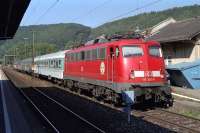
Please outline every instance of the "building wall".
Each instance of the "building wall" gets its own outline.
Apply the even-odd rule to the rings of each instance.
[[[171,64],[175,64],[183,62],[191,62],[197,59],[200,59],[200,40],[197,41],[193,43],[191,42],[179,42],[175,43],[161,44],[162,46],[163,53],[165,60],[166,65]]]

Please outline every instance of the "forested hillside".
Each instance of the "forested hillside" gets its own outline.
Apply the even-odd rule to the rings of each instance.
[[[65,49],[69,46],[75,42],[78,43],[85,42],[91,31],[90,27],[88,27],[78,24],[50,24],[52,25],[47,25],[27,26],[23,26],[19,28],[14,38],[15,39],[0,42],[0,51],[0,56],[4,55],[5,53],[10,54],[14,54],[16,50],[19,57],[20,55],[20,57],[26,53],[28,54],[26,55],[31,55],[31,47],[33,35],[33,30],[35,33],[35,40],[36,54],[38,55],[52,52]]]
[[[181,20],[198,16],[200,16],[200,7],[199,5],[196,5],[192,6],[188,6],[176,8],[171,9],[159,12],[155,12],[147,13],[140,14],[135,16],[122,19],[108,23],[102,25],[92,30],[91,35],[93,37],[95,37],[102,34],[112,34],[118,32],[126,32],[131,30],[133,31],[135,30],[137,26],[141,29],[149,28],[170,17],[172,17],[177,20]]]
[[[140,14],[135,16],[122,19],[108,23],[102,25],[96,28],[92,29],[89,27],[78,24],[54,24],[48,25],[26,26],[20,27],[17,32],[15,38],[12,40],[0,42],[0,59],[5,53],[10,54],[14,54],[16,53],[18,57],[22,58],[26,58],[27,56],[31,56],[31,52],[32,36],[32,31],[35,31],[36,55],[39,55],[52,52],[69,48],[73,45],[78,44],[84,42],[89,38],[93,38],[102,34],[110,34],[122,32],[134,31],[137,26],[141,29],[149,28],[162,21],[170,17],[172,17],[177,20],[181,20],[198,16],[200,16],[200,5],[193,5],[195,6],[190,6],[175,8],[159,12],[153,12]]]

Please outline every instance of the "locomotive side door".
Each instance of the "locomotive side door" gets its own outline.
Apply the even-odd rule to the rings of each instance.
[[[107,57],[108,55],[107,62],[107,66],[108,64],[107,69],[108,67],[107,80],[112,83],[113,83],[114,79],[114,54],[115,56],[114,51],[114,47],[112,46],[110,47],[108,47],[108,53]]]

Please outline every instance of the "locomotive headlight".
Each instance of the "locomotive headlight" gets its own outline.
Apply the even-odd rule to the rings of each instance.
[[[133,79],[135,78],[135,76],[134,72],[131,72],[130,74],[130,78]]]

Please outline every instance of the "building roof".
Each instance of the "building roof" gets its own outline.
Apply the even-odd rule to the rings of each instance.
[[[200,34],[200,17],[196,17],[196,18],[189,19],[182,21],[177,21],[176,23],[172,23],[161,29],[158,33],[151,36],[146,40],[155,40],[161,42],[159,43],[171,42],[187,40],[191,40],[199,34]]]
[[[200,59],[198,59],[192,62],[184,62],[176,64],[172,64],[167,66],[167,69],[176,70],[182,70],[180,71],[192,68],[199,66],[200,66]]]
[[[24,14],[30,2],[30,0],[2,0],[0,6],[0,40],[8,39],[13,37],[16,32]]]

